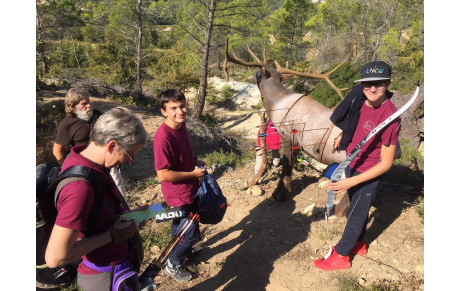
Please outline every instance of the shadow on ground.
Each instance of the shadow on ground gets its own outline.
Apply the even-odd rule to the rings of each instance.
[[[264,290],[269,283],[269,279],[274,267],[275,262],[288,253],[297,245],[305,241],[310,231],[310,222],[303,214],[293,212],[296,208],[292,198],[301,192],[302,187],[294,187],[289,200],[280,204],[272,199],[267,199],[252,209],[246,217],[233,227],[215,235],[201,245],[207,249],[193,257],[199,262],[205,262],[216,254],[237,248],[222,262],[218,274],[194,286],[188,290],[215,290],[225,285],[222,290]],[[318,178],[311,178],[306,181],[296,180],[294,184],[316,183]],[[218,244],[226,236],[236,237],[228,241]],[[270,219],[266,216],[269,211]],[[213,244],[217,245],[210,248]]]

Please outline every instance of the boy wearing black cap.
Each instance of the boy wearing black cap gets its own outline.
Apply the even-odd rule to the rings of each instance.
[[[390,169],[394,161],[399,134],[400,119],[397,118],[367,142],[358,155],[345,170],[346,177],[340,181],[331,183],[326,187],[336,193],[348,190],[350,206],[347,212],[347,224],[341,239],[334,248],[330,257],[317,259],[313,264],[317,267],[326,271],[351,268],[349,255],[367,255],[367,246],[364,240],[368,218],[368,212],[376,194],[381,175]],[[361,79],[354,81],[361,83],[354,87],[341,104],[337,106],[330,118],[335,125],[342,129],[342,133],[334,140],[334,150],[346,150],[347,155],[378,125],[398,110],[390,99],[393,95],[387,89],[391,83],[391,68],[387,63],[380,61],[374,61],[363,66],[361,72]]]

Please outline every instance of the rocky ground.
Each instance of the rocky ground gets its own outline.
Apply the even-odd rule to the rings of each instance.
[[[385,290],[424,290],[424,225],[417,211],[418,203],[417,198],[423,194],[423,185],[412,184],[408,178],[412,171],[406,167],[394,166],[386,175],[374,204],[371,209],[366,242],[370,245],[368,255],[352,257],[352,268],[345,270],[325,272],[315,268],[312,261],[325,255],[329,249],[324,213],[327,179],[312,169],[294,172],[291,194],[286,202],[277,202],[270,197],[277,183],[277,173],[264,179],[257,186],[260,191],[247,191],[246,186],[254,174],[253,161],[237,168],[219,168],[213,173],[228,200],[229,206],[224,220],[216,225],[201,225],[201,239],[197,244],[204,248],[183,263],[193,274],[193,280],[179,284],[161,272],[155,279],[160,290],[351,290],[351,283],[362,286],[378,286]],[[129,189],[127,198],[132,205],[151,204],[163,201],[159,185],[148,181],[154,181],[155,175],[153,163],[152,145],[150,141],[148,146],[137,154],[131,166],[124,169],[123,176],[135,176],[147,186],[140,190]],[[238,108],[222,116],[228,116],[228,120],[221,121],[231,129],[255,137],[254,130],[259,123],[259,117],[246,108]],[[164,118],[137,108],[132,108],[141,117],[151,139]],[[339,241],[347,219],[333,215],[329,219],[329,233],[333,245]],[[117,105],[105,99],[92,98],[93,106],[103,111]],[[161,253],[161,249],[154,247],[146,251],[145,262],[155,258]],[[165,226],[153,223],[152,228],[157,230]]]

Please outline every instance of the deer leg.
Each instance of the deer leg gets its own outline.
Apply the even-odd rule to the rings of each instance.
[[[294,164],[294,153],[291,149],[287,148],[283,150],[283,155],[281,161],[282,167],[282,171],[280,179],[278,184],[272,195],[273,198],[278,201],[285,201],[287,198],[287,194],[291,192],[292,171]]]

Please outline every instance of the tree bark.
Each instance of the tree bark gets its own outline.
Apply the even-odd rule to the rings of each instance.
[[[200,74],[200,80],[198,101],[197,102],[193,113],[191,117],[194,119],[198,120],[201,115],[204,108],[205,100],[206,96],[207,82],[207,75],[209,54],[210,44],[213,26],[214,15],[216,8],[216,0],[211,0],[209,8],[207,28],[205,36],[205,40],[204,44]]]
[[[139,98],[142,94],[142,75],[141,71],[142,63],[142,39],[143,35],[142,24],[142,0],[137,0],[137,7],[138,29],[137,50],[137,61],[136,82],[136,93]]]

